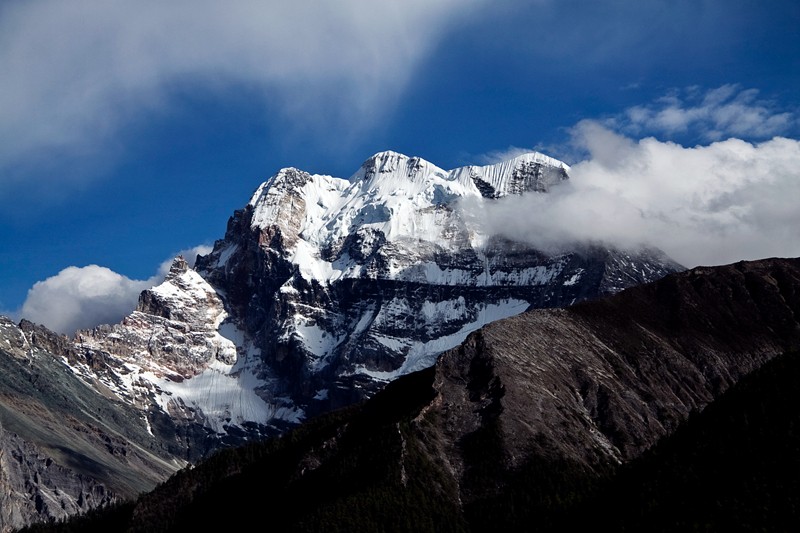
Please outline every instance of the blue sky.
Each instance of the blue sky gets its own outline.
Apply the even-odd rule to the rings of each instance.
[[[714,212],[713,227],[744,220],[751,225],[728,230],[716,254],[702,255],[706,243],[663,240],[688,265],[767,255],[800,255],[800,243],[794,236],[800,209],[778,203],[798,191],[792,169],[800,133],[800,4],[793,1],[697,0],[631,1],[365,1],[317,2],[107,1],[7,0],[0,5],[0,233],[0,310],[17,316],[35,284],[54,277],[49,294],[40,283],[40,303],[98,292],[88,305],[128,298],[157,277],[161,264],[175,254],[221,238],[232,210],[242,208],[257,185],[284,165],[311,171],[349,177],[370,154],[387,149],[423,157],[444,168],[487,163],[524,149],[537,149],[576,165],[578,176],[603,176],[611,189],[640,172],[645,157],[651,185],[675,176],[655,164],[666,156],[709,171],[752,166],[760,181],[745,176],[725,176],[693,193],[695,198],[713,187],[716,195],[705,206],[771,189],[778,192],[767,202],[740,198],[736,211]],[[654,186],[639,189],[668,199],[674,193]],[[631,163],[612,168],[606,156],[613,153]],[[746,162],[726,166],[731,149]],[[87,313],[86,307],[66,307],[61,313]],[[765,145],[776,135],[793,142]],[[682,213],[679,195],[669,213]],[[565,199],[564,212],[581,206]],[[750,144],[719,144],[733,138]]]

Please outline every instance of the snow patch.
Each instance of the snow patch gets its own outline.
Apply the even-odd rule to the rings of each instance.
[[[315,396],[312,398],[315,400],[324,400],[328,399],[329,389],[322,389],[317,391]]]
[[[345,335],[336,336],[300,315],[296,315],[294,325],[294,333],[301,341],[308,351],[318,359],[315,363],[315,369],[321,368],[324,364],[325,356],[329,355],[333,350],[337,346],[344,340]]]
[[[276,408],[266,402],[255,393],[255,389],[264,383],[255,376],[242,368],[234,370],[235,365],[227,365],[215,359],[202,373],[180,382],[174,382],[168,379],[158,378],[153,381],[162,389],[161,406],[169,413],[169,403],[179,400],[185,405],[200,411],[205,416],[206,425],[218,433],[225,433],[224,425],[239,425],[248,421],[266,424],[275,416]]]
[[[222,250],[217,261],[217,266],[224,268],[227,264],[229,260],[238,250],[238,245],[234,244],[229,246]]]
[[[580,279],[584,271],[582,268],[579,268],[569,279],[563,282],[563,286],[568,286],[575,285]]]
[[[457,332],[425,342],[412,342],[402,366],[395,370],[386,372],[371,370],[362,365],[356,365],[355,374],[367,375],[379,381],[387,382],[395,379],[399,376],[427,368],[433,365],[440,354],[445,351],[456,347],[465,341],[468,335],[491,322],[514,316],[523,312],[530,306],[527,301],[514,299],[508,299],[496,304],[489,304],[482,307],[478,314],[477,320],[466,324]],[[375,340],[391,342],[387,337],[379,338]]]

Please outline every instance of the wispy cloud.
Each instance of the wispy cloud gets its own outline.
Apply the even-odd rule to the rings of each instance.
[[[674,91],[650,104],[631,107],[622,116],[615,119],[613,124],[622,130],[634,135],[661,134],[671,136],[688,132],[706,141],[713,141],[731,137],[742,137],[750,139],[764,139],[784,134],[797,124],[797,117],[793,112],[781,109],[773,102],[759,97],[759,91],[755,89],[743,89],[740,85],[728,84],[711,90],[703,91],[696,87]]]
[[[745,89],[737,84],[727,84],[713,89],[694,87],[675,89],[649,103],[631,106],[618,114],[595,120],[591,123],[601,124],[607,132],[590,138],[573,128],[562,128],[571,135],[571,140],[560,144],[538,145],[531,148],[514,146],[494,150],[472,157],[469,161],[484,164],[491,164],[511,159],[526,152],[539,151],[571,163],[588,157],[587,146],[602,139],[616,139],[606,145],[604,149],[612,151],[604,154],[594,150],[595,157],[614,157],[615,151],[631,143],[631,138],[655,137],[662,140],[690,139],[690,143],[705,144],[730,138],[739,138],[750,141],[759,141],[796,132],[800,126],[800,117],[795,109],[786,109],[771,99],[761,97],[757,89]]]
[[[796,208],[800,193],[800,141],[780,137],[754,144],[736,138],[691,148],[649,137],[638,141],[611,130],[606,125],[593,121],[582,121],[574,129],[575,142],[583,146],[589,156],[571,167],[569,181],[545,194],[533,194],[481,203],[473,220],[484,232],[504,234],[511,238],[532,243],[544,249],[560,249],[578,242],[600,242],[626,248],[648,245],[660,248],[684,265],[715,264],[780,255],[800,256],[800,211]]]
[[[101,324],[116,323],[135,309],[140,292],[162,282],[169,270],[173,259],[169,259],[160,265],[156,274],[147,280],[135,280],[98,265],[90,265],[82,267],[69,266],[57,274],[35,284],[28,292],[27,298],[19,312],[8,314],[42,324],[57,332],[71,334],[80,329],[90,328]],[[209,246],[203,245],[184,250],[175,255],[183,255],[189,264],[193,265],[197,255],[203,255],[212,251]]]
[[[191,82],[192,91],[223,91],[232,87],[247,87],[277,113],[304,127],[325,125],[326,121],[345,121],[354,131],[379,117],[404,89],[416,65],[452,23],[471,10],[455,0],[413,0],[378,2],[351,0],[330,3],[302,0],[288,2],[251,0],[223,3],[211,0],[175,1],[73,0],[35,0],[24,2],[6,2],[0,5],[0,70],[3,79],[0,94],[0,183],[26,174],[16,169],[61,157],[100,156],[112,148],[119,133],[137,118],[169,107],[171,91]]]

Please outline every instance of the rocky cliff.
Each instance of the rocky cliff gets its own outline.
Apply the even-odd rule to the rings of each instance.
[[[55,353],[71,352],[75,348],[68,339],[26,322],[20,327],[0,316],[0,530],[9,531],[35,521],[64,518],[116,500],[130,498],[150,489],[186,463],[174,455],[168,444],[156,435],[141,411],[114,398],[110,392],[105,395],[75,377],[65,358]]]

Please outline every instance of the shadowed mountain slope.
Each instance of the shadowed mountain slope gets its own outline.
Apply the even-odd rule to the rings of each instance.
[[[8,531],[42,518],[61,518],[121,499],[132,498],[154,486],[185,464],[171,454],[163,440],[155,437],[141,414],[137,409],[99,394],[77,378],[62,361],[46,349],[66,339],[24,321],[21,328],[0,316],[0,531]]]

